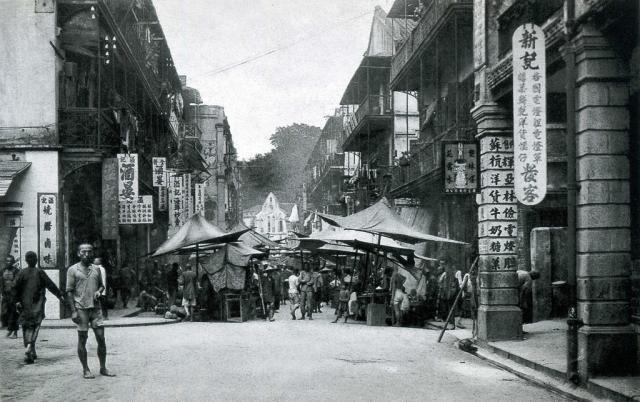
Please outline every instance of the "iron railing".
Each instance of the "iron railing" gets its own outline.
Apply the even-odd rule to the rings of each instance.
[[[424,41],[431,36],[436,25],[446,13],[451,6],[462,4],[473,5],[473,0],[432,0],[418,22],[415,28],[396,52],[392,60],[390,76],[390,82],[393,82],[406,64]]]
[[[346,131],[348,136],[352,135],[362,121],[369,116],[392,116],[391,99],[390,95],[368,95],[365,99],[358,107],[354,114],[350,115],[346,123]]]

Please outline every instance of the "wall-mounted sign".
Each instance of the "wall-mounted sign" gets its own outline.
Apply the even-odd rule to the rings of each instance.
[[[118,166],[118,197],[120,202],[132,202],[138,199],[138,154],[117,154]]]
[[[476,142],[458,141],[442,141],[443,150],[444,192],[451,194],[476,193],[478,189],[478,147]]]
[[[153,187],[167,187],[167,178],[166,169],[167,167],[166,162],[166,158],[162,157],[152,157],[152,169]]]
[[[39,266],[42,268],[56,268],[57,260],[57,193],[38,193],[38,246]]]
[[[144,195],[142,196],[138,196],[134,202],[121,202],[119,205],[119,224],[153,224],[153,197],[150,195]]]
[[[513,111],[515,155],[514,164],[515,188],[517,200],[526,205],[536,205],[545,198],[547,187],[546,109],[546,88],[545,35],[542,29],[536,25],[528,23],[517,28],[512,36],[513,60]]]

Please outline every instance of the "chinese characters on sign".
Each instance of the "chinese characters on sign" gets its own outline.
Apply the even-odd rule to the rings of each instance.
[[[162,157],[152,157],[152,169],[153,187],[166,187],[167,185],[166,162],[166,158]]]
[[[184,197],[184,214],[183,221],[186,222],[193,214],[193,198],[191,194],[191,174],[183,174],[183,183],[184,187],[183,191]]]
[[[173,235],[184,223],[184,206],[183,183],[183,176],[170,172],[169,175],[169,235]]]
[[[204,216],[204,189],[205,185],[200,183],[196,183],[195,186],[195,213],[200,213]]]
[[[56,268],[57,258],[57,194],[53,193],[38,193],[38,244],[39,266],[42,268]]]
[[[516,270],[517,224],[517,201],[515,196],[513,167],[514,161],[514,142],[511,137],[501,136],[485,136],[480,141],[481,156],[480,154],[481,190],[477,198],[479,205],[478,210],[479,261],[479,265],[482,271],[511,271]]]
[[[444,192],[453,194],[468,193],[476,193],[478,186],[478,176],[477,155],[478,157],[477,144],[474,142],[462,142],[458,141],[452,142],[443,141],[444,182]]]
[[[153,197],[150,195],[144,195],[142,196],[138,196],[136,202],[121,202],[119,205],[119,224],[153,224]]]
[[[546,195],[547,183],[546,117],[545,38],[544,33],[541,28],[533,24],[524,24],[516,29],[512,37],[513,53],[513,113],[515,152],[514,167],[515,191],[518,201],[526,205],[535,205],[541,202]]]
[[[168,187],[158,187],[158,211],[166,211],[167,209]]]
[[[118,166],[118,197],[120,202],[131,202],[138,199],[138,154],[117,154]]]

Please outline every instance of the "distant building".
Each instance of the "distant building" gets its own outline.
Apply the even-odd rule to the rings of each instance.
[[[272,240],[280,240],[286,238],[288,233],[292,228],[292,224],[288,221],[295,203],[279,203],[276,197],[273,193],[269,193],[264,203],[260,206],[255,206],[243,212],[243,220],[245,224],[250,227],[255,227],[257,231]]]

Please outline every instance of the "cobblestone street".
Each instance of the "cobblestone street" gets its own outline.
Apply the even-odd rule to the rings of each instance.
[[[326,310],[312,321],[290,321],[286,305],[274,322],[252,321],[240,324],[228,323],[184,323],[146,327],[107,328],[108,367],[117,374],[116,378],[98,377],[94,380],[83,380],[76,352],[76,331],[71,329],[42,329],[38,346],[39,359],[35,365],[24,365],[21,340],[0,339],[0,400],[16,400],[335,400],[525,400],[556,400],[560,398],[509,373],[493,367],[475,357],[456,349],[451,338],[446,334],[442,344],[437,344],[437,331],[407,328],[371,327],[359,324],[331,324],[332,310]],[[99,373],[95,341],[91,334],[89,344],[89,363],[94,373]]]

